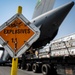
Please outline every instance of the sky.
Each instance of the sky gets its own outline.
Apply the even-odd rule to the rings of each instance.
[[[0,0],[0,25],[2,25],[4,23],[14,15],[18,12],[17,11],[18,6],[22,6],[22,14],[29,20],[33,19],[32,18],[32,17],[36,3],[37,3],[37,0]],[[57,36],[56,35],[55,39],[60,38],[64,36],[65,36],[75,33],[75,4],[63,22],[59,28],[59,30]],[[54,5],[53,9],[58,7],[71,1],[75,1],[75,0],[56,0]]]

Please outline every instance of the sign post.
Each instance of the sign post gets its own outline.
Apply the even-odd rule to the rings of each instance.
[[[12,64],[11,71],[11,75],[17,75],[18,63],[18,58],[12,58]],[[22,7],[20,5],[18,8],[18,13],[21,14],[22,14]],[[15,45],[15,47],[16,47],[16,46]]]
[[[17,75],[18,63],[18,58],[12,58],[12,64],[11,71],[11,75]]]

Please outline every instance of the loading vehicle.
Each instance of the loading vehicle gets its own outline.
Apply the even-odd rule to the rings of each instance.
[[[32,70],[34,73],[38,72],[42,72],[43,74],[44,75],[56,74],[60,74],[61,75],[61,74],[66,75],[74,75],[75,73],[75,34],[73,34],[68,36],[55,40],[51,41],[51,43],[46,45],[46,46],[40,48],[34,49],[30,48],[30,50],[26,52],[23,56],[24,58],[24,62],[22,67],[25,67],[25,70],[30,71],[28,70]]]

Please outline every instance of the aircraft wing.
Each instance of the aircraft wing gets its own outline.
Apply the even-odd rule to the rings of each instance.
[[[38,0],[34,10],[34,13],[32,18],[34,18],[42,14],[48,12],[46,11],[50,11],[53,7],[55,2],[55,0]]]

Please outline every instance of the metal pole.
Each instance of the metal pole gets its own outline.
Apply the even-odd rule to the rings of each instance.
[[[11,75],[17,75],[17,71],[18,65],[18,58],[12,58],[12,66],[11,71]]]
[[[12,66],[11,71],[11,75],[17,75],[18,63],[18,58],[12,58]],[[22,7],[20,6],[18,6],[18,11],[17,12],[18,14],[22,14]]]
[[[22,7],[20,6],[18,6],[18,10],[17,13],[22,14]]]

